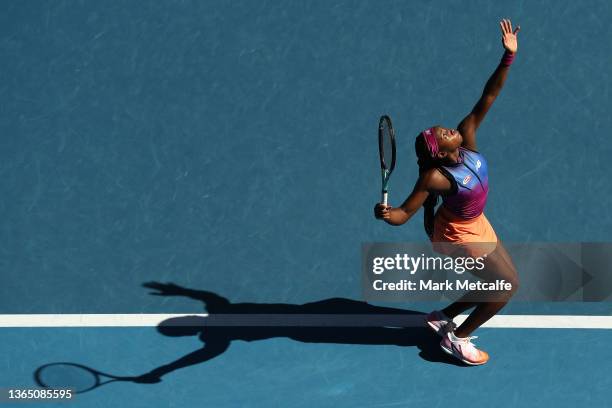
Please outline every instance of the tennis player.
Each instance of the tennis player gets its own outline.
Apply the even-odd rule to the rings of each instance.
[[[511,21],[504,18],[500,23],[504,53],[499,64],[485,85],[482,95],[472,110],[459,124],[456,130],[439,126],[434,126],[423,131],[416,137],[415,146],[419,169],[419,178],[412,192],[398,209],[378,203],[375,208],[375,216],[392,225],[404,225],[423,205],[425,229],[436,251],[455,256],[485,256],[485,273],[480,276],[489,279],[502,279],[512,284],[512,290],[488,300],[484,299],[475,301],[473,296],[467,295],[440,311],[434,311],[427,316],[427,324],[442,337],[440,345],[443,350],[469,365],[481,365],[488,361],[490,355],[474,346],[471,334],[505,306],[518,287],[518,275],[511,259],[483,212],[487,200],[488,188],[488,167],[484,156],[478,152],[476,141],[477,130],[502,88],[517,51],[517,36],[520,26],[513,31]],[[474,307],[465,321],[458,328],[453,322],[454,317]],[[435,210],[439,195],[443,203]]]

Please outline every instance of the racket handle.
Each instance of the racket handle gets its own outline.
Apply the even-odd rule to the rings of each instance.
[[[383,205],[387,206],[388,202],[388,192],[384,191],[382,197],[382,201]]]

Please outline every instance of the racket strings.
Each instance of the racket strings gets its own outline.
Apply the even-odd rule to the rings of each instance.
[[[394,132],[390,120],[387,116],[382,116],[379,125],[379,144],[381,164],[381,168],[388,170],[389,175],[392,172],[395,165],[395,141]]]
[[[72,389],[79,393],[93,388],[98,385],[99,380],[97,375],[93,372],[83,367],[67,364],[54,364],[42,368],[37,374],[37,379],[40,385],[46,388],[53,389]]]

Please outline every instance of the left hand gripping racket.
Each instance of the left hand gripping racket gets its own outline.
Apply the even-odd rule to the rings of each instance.
[[[390,117],[386,115],[382,115],[379,121],[378,137],[379,145],[379,153],[382,176],[382,203],[386,206],[388,202],[389,179],[394,169],[396,161],[396,147],[394,131]]]

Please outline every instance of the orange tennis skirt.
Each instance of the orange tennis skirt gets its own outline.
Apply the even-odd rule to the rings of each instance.
[[[461,256],[480,257],[485,255],[494,251],[497,245],[498,238],[493,228],[483,213],[472,219],[466,220],[455,215],[442,205],[436,213],[434,221],[434,231],[432,241],[433,247],[436,252],[451,256]]]

